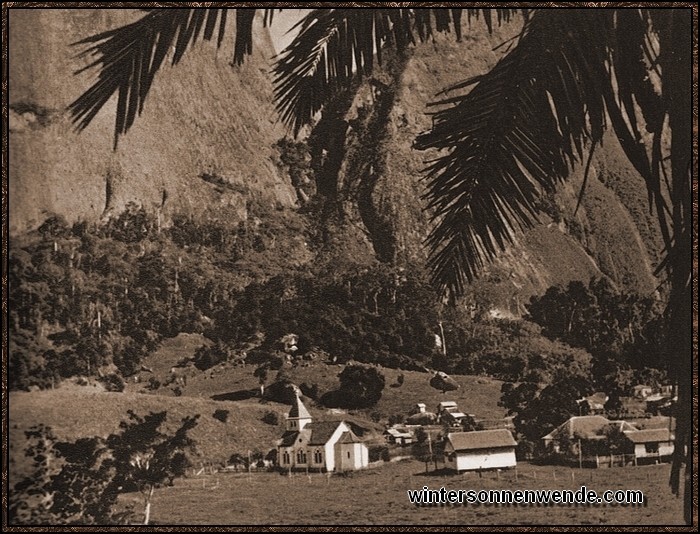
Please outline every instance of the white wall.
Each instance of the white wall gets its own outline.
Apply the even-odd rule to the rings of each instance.
[[[455,464],[448,462],[449,467],[456,467],[457,471],[513,467],[516,465],[515,448],[502,448],[500,449],[484,449],[473,451],[461,451],[456,454],[456,460]]]
[[[674,446],[672,442],[659,442],[658,453],[647,453],[646,448],[644,443],[639,443],[635,444],[635,454],[637,458],[644,458],[648,457],[655,458],[661,456],[669,456],[673,454],[674,450]]]
[[[348,426],[343,422],[341,422],[325,445],[324,448],[325,464],[326,470],[331,472],[338,469],[338,465],[336,465],[335,445],[342,433],[349,430]]]

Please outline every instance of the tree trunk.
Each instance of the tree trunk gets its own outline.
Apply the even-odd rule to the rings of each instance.
[[[144,520],[143,524],[148,525],[150,521],[151,500],[155,487],[151,486],[148,491],[145,498],[145,503]]]
[[[692,201],[693,197],[691,184],[692,154],[692,73],[690,68],[692,61],[691,10],[667,10],[665,24],[659,33],[660,45],[659,61],[663,72],[663,96],[669,109],[669,124],[671,132],[671,197],[673,229],[673,245],[668,254],[671,279],[671,293],[669,298],[668,315],[669,325],[667,349],[667,357],[670,370],[678,387],[678,399],[675,409],[677,427],[671,478],[672,490],[679,495],[681,491],[681,469],[685,463],[684,518],[687,525],[692,524],[692,488],[690,477],[692,466],[692,409],[693,403],[692,380],[693,373],[692,358],[692,239]]]

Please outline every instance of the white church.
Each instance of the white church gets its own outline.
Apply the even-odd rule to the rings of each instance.
[[[298,395],[286,419],[286,431],[278,442],[278,466],[284,470],[301,470],[331,472],[338,472],[362,469],[368,466],[368,448],[358,438],[344,421],[336,421],[314,422]]]

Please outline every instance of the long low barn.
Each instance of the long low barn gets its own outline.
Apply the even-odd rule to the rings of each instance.
[[[515,449],[517,444],[509,430],[505,429],[452,433],[448,434],[444,452],[446,467],[458,471],[462,471],[516,467]]]

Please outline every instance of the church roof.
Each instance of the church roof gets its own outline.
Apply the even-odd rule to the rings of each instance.
[[[335,421],[327,421],[323,422],[316,422],[310,423],[304,428],[312,431],[309,441],[309,445],[323,445],[327,443],[341,422]]]
[[[361,441],[350,431],[345,431],[341,436],[338,441],[338,443],[358,443]]]
[[[282,436],[278,443],[281,447],[290,447],[295,443],[299,433],[298,431],[286,431]]]
[[[307,409],[302,402],[298,395],[297,395],[290,411],[287,418],[295,418],[302,419],[306,418],[311,419],[311,416]]]

